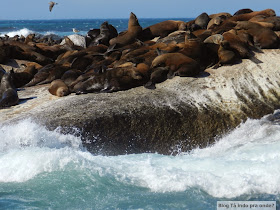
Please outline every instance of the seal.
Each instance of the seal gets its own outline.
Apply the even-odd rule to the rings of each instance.
[[[219,25],[218,25],[211,29],[213,35],[214,34],[221,34],[232,29],[236,26],[237,22],[235,21],[231,21],[231,18],[228,18]]]
[[[222,24],[222,22],[226,20],[228,17],[224,15],[219,15],[221,16],[217,16],[211,19],[208,24],[207,27],[208,30],[210,30]]]
[[[65,84],[63,80],[59,79],[52,81],[49,88],[48,89],[48,90],[51,94],[56,96],[61,97],[68,95],[70,93],[69,90],[68,86]]]
[[[34,42],[35,34],[29,34],[25,39],[24,43],[27,44],[31,43],[29,42]]]
[[[194,33],[189,32],[185,37],[184,46],[179,52],[187,56],[196,60],[201,60],[199,59],[202,55],[203,47],[203,44],[200,38],[196,38],[193,34]]]
[[[171,33],[178,30],[186,30],[187,26],[187,23],[183,21],[167,20],[150,26],[143,29],[143,31],[139,34],[138,38],[142,41],[145,41],[150,40],[156,37],[164,38],[165,37]]]
[[[250,13],[254,11],[248,8],[244,8],[246,9],[241,9],[235,12],[233,16],[244,14]]]
[[[56,44],[49,46],[48,44],[44,43],[36,43],[36,45],[35,45],[39,53],[54,60],[60,55],[61,55],[61,54],[66,52],[66,50],[63,45]]]
[[[73,59],[73,61],[71,63],[70,67],[76,69],[78,69],[84,71],[87,67],[88,66],[91,64],[92,64],[93,59],[91,55],[86,55],[84,56],[79,56]]]
[[[153,61],[151,67],[152,68],[164,66],[168,66],[169,68],[168,78],[171,78],[175,76],[195,76],[199,74],[200,70],[200,66],[198,62],[191,58],[180,53],[166,53],[168,54],[163,54],[156,57]]]
[[[219,16],[225,16],[227,18],[232,17],[232,15],[228,13],[224,12],[220,12],[222,13],[217,13],[209,15],[209,18],[212,19]]]
[[[107,46],[109,46],[109,40],[118,36],[118,33],[115,27],[110,24],[106,21],[102,23],[100,27],[100,32],[98,36],[93,40],[93,44],[96,45],[103,44]]]
[[[19,100],[19,99],[16,88],[14,86],[13,81],[14,71],[13,69],[10,71],[5,73],[2,77],[0,87],[0,108],[9,107],[18,104]]]
[[[201,39],[201,41],[203,41],[207,38],[212,35],[212,31],[204,29],[200,29],[192,32],[194,36],[195,35],[197,38]]]
[[[229,20],[234,21],[247,21],[254,17],[254,16],[261,15],[268,16],[266,17],[276,16],[276,14],[274,10],[272,9],[264,9],[266,10],[256,11],[252,12],[238,15],[232,16],[234,17],[229,18]]]
[[[220,44],[224,39],[223,35],[219,34],[216,34],[212,35],[207,38],[202,42],[206,43],[209,43]]]
[[[73,69],[69,69],[71,70],[68,70],[62,75],[61,80],[63,80],[64,83],[68,86],[69,86],[83,73],[79,70]]]
[[[207,13],[206,14],[205,12],[201,14],[197,17],[196,18],[194,24],[198,26],[199,26],[200,29],[206,29],[208,24],[210,20],[210,19]]]
[[[36,64],[32,64],[34,63],[32,62],[28,65],[26,65],[26,68],[21,72],[15,72],[13,78],[13,83],[16,88],[18,88],[22,87],[31,81],[36,73],[37,73],[38,69],[36,68]]]
[[[42,65],[46,65],[53,62],[53,60],[52,59],[41,54],[37,52],[36,51],[36,47],[31,45],[16,41],[9,40],[4,43],[8,45],[9,45],[10,49],[12,52],[11,54],[12,58],[16,58],[17,59],[33,61],[38,63]]]
[[[260,24],[248,21],[239,21],[235,27],[236,30],[240,30],[245,29],[252,37],[253,35],[254,45],[263,49],[275,49],[279,47],[280,42],[279,38],[276,34],[275,32],[268,28],[264,27],[263,28]]]
[[[100,33],[100,29],[92,29],[87,32],[87,36],[91,38],[93,41]]]
[[[48,76],[43,80],[36,84],[37,85],[47,84],[52,82],[53,81],[57,79],[60,79],[63,75],[69,68],[67,66],[59,65],[53,65],[55,66],[48,71]]]
[[[119,67],[111,69],[107,69],[105,72],[98,75],[93,75],[90,77],[75,84],[73,88],[73,92],[77,94],[82,94],[94,92],[113,92],[123,90],[125,90],[145,84],[148,80],[147,76],[147,72],[149,69],[146,64],[139,64],[135,67],[133,63],[126,63]]]
[[[219,62],[213,67],[215,69],[223,65],[228,64],[232,64],[236,62],[237,61],[237,57],[236,55],[231,49],[228,41],[222,41],[220,44],[218,51]]]
[[[157,43],[163,43],[167,44],[172,43],[178,43],[176,44],[184,42],[185,38],[185,36],[188,31],[183,31],[181,30],[179,31],[180,30],[172,32],[167,36],[158,40],[157,39]]]
[[[254,17],[249,20],[251,22],[255,22],[263,26],[264,27],[266,27],[272,29],[274,31],[279,31],[280,27],[280,17],[275,16],[271,17],[267,17],[263,15],[258,15]]]
[[[241,40],[234,29],[230,29],[232,30],[226,32],[222,35],[227,42],[229,42],[230,47],[237,52],[240,57],[243,58],[249,58],[251,55],[250,51],[251,51],[248,44],[247,45],[248,41],[247,42],[243,42],[243,40]]]
[[[153,71],[150,76],[150,80],[144,85],[145,88],[150,89],[156,89],[156,86],[154,86],[158,83],[160,83],[166,80],[167,79],[167,75],[169,71],[169,67],[157,67],[153,69]]]
[[[141,31],[142,31],[142,27],[141,27],[135,14],[131,12],[128,24],[128,30],[122,33],[121,33],[116,37],[111,39],[109,42],[110,45],[116,45],[116,47],[122,47],[126,45],[130,44],[136,41],[136,39]]]
[[[36,73],[31,81],[25,85],[24,86],[24,87],[28,87],[33,86],[47,79],[50,73],[51,69],[53,69],[54,65],[55,64],[49,64],[45,66],[38,70],[38,72]]]

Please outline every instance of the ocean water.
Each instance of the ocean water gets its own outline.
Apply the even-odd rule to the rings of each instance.
[[[213,146],[202,149],[197,148],[188,153],[182,152],[175,156],[162,155],[150,153],[113,156],[105,156],[90,154],[82,145],[78,130],[76,135],[65,135],[59,133],[59,128],[54,131],[50,131],[28,119],[9,126],[0,125],[0,209],[195,209],[216,209],[217,201],[276,201],[279,209],[280,193],[280,124],[271,122],[265,117],[259,120],[248,120],[216,142]],[[35,33],[43,35],[54,34],[60,36],[72,34],[72,28],[80,29],[80,35],[85,35],[91,28],[97,28],[106,20],[20,20],[6,21],[0,20],[0,36],[6,34],[13,36],[17,34],[26,36],[30,33]],[[128,19],[112,19],[107,21],[121,31],[126,30]],[[165,20],[163,19],[139,19],[140,24],[144,27]]]
[[[0,36],[4,36],[6,34],[11,37],[17,35],[21,35],[26,36],[31,33],[34,33],[44,35],[48,35],[53,34],[57,35],[61,37],[73,34],[72,28],[76,28],[81,31],[78,33],[85,36],[90,29],[100,28],[100,26],[104,21],[108,21],[108,23],[112,24],[119,32],[127,30],[128,19],[70,19],[68,20],[0,20]],[[159,18],[161,19],[153,18],[150,19],[147,18],[143,19],[139,19],[139,23],[143,28],[151,25],[169,19]],[[172,20],[178,20],[187,21],[191,20],[190,18],[180,19],[176,18],[172,18]]]
[[[213,146],[202,149],[197,148],[190,152],[172,156],[148,153],[113,156],[104,156],[91,154],[83,147],[79,135],[65,135],[59,133],[59,128],[54,131],[50,131],[28,119],[9,126],[0,126],[0,209],[216,209],[217,201],[276,201],[279,208],[280,194],[280,125],[269,121],[265,117],[259,120],[248,120],[233,131],[217,141]]]

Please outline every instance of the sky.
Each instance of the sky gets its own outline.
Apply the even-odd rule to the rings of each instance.
[[[94,19],[98,18],[102,19],[119,18],[128,18],[131,11],[139,18],[194,18],[205,11],[208,14],[223,12],[227,12],[234,14],[238,9],[249,8],[253,10],[261,10],[271,8],[275,10],[277,15],[280,15],[280,5],[279,0],[196,0],[118,0],[52,0],[59,4],[55,5],[52,12],[49,12],[49,0],[1,0],[0,20],[9,20],[44,19]]]

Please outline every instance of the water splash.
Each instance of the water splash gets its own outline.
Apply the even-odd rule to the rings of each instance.
[[[223,198],[231,198],[251,194],[265,194],[276,195],[280,194],[280,152],[280,127],[276,124],[268,123],[264,120],[249,120],[245,123],[210,147],[203,149],[196,149],[189,153],[182,153],[176,156],[170,156],[155,154],[138,154],[114,156],[95,156],[86,151],[81,149],[81,138],[74,136],[61,134],[57,131],[48,131],[43,127],[29,121],[24,121],[14,125],[1,127],[0,136],[0,183],[23,182],[34,179],[43,175],[50,176],[56,173],[61,174],[70,174],[81,173],[80,177],[71,177],[78,180],[85,176],[92,180],[92,189],[104,182],[111,182],[111,187],[122,186],[131,186],[146,189],[154,193],[172,193],[187,192],[192,189],[199,189],[214,197]]]
[[[22,36],[27,37],[29,34],[33,34],[35,32],[26,28],[24,28],[16,31],[6,32],[1,32],[0,36],[2,36],[2,37],[6,35],[10,36],[8,37],[13,37],[17,35],[20,36]]]

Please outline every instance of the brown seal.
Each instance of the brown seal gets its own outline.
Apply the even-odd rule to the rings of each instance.
[[[49,70],[48,75],[46,79],[41,81],[42,82],[37,83],[37,85],[47,84],[52,82],[53,81],[57,79],[60,79],[63,75],[69,68],[67,66],[59,65],[55,65],[54,67]]]
[[[201,58],[203,49],[203,44],[200,38],[197,38],[197,37],[193,35],[194,34],[190,32],[185,36],[184,47],[179,52],[185,55],[198,61]]]
[[[236,30],[233,29],[224,33],[223,34],[224,40],[228,41],[231,48],[236,51],[241,58],[249,58],[251,54],[250,51],[251,51],[249,47],[248,41],[245,41],[241,40],[236,31]]]
[[[112,69],[108,69],[103,73],[99,75],[94,75],[79,82],[75,84],[73,88],[73,92],[77,94],[82,94],[92,92],[113,92],[123,90],[125,90],[145,84],[148,80],[147,76],[147,72],[149,69],[146,64],[139,64],[135,67],[133,63],[126,63],[121,65],[121,67],[114,68]]]
[[[61,80],[63,80],[66,85],[69,86],[83,73],[79,70],[73,69],[69,69],[71,70],[68,70],[62,75]]]
[[[228,13],[224,12],[220,12],[222,13],[217,13],[209,15],[209,18],[213,19],[214,18],[220,16],[225,16],[227,18],[232,17],[232,15]]]
[[[223,65],[228,64],[232,64],[236,62],[237,61],[237,57],[236,55],[231,49],[228,41],[222,41],[220,44],[218,51],[219,62],[213,67],[216,68],[217,68]]]
[[[50,71],[54,68],[54,64],[49,64],[39,69],[37,73],[36,73],[31,81],[24,86],[27,87],[33,86],[41,82],[46,80],[50,74]]]
[[[128,30],[122,33],[121,33],[116,37],[111,39],[109,42],[110,45],[115,45],[118,47],[122,47],[124,46],[132,43],[135,42],[137,37],[142,30],[142,27],[141,27],[135,14],[131,12],[128,24]]]
[[[222,24],[222,22],[226,20],[228,17],[224,15],[219,15],[221,16],[217,16],[211,19],[208,24],[207,27],[208,31],[210,28],[210,30]]]
[[[280,17],[277,16],[267,17],[263,15],[258,15],[254,17],[249,20],[250,22],[254,22],[258,23],[263,26],[266,27],[270,28],[274,31],[279,31],[280,29]]]
[[[168,74],[168,78],[172,78],[174,76],[194,76],[198,75],[200,71],[200,67],[198,62],[191,58],[180,53],[168,53],[157,56],[153,61],[151,67],[152,68],[163,66],[168,66],[170,70]]]
[[[55,96],[62,97],[68,95],[70,93],[69,90],[68,86],[64,83],[64,81],[60,79],[59,79],[52,81],[48,90],[52,95],[57,95]]]
[[[274,10],[270,9],[264,9],[266,10],[256,11],[252,12],[238,15],[232,16],[234,17],[228,18],[232,21],[247,21],[255,16],[259,15],[263,15],[268,17],[272,16],[276,16],[276,14]]]
[[[66,52],[66,50],[63,45],[57,44],[51,45],[51,46],[45,43],[36,43],[37,51],[41,54],[54,60],[60,55],[65,52]]]
[[[150,80],[143,86],[146,88],[151,89],[155,89],[156,87],[155,85],[158,83],[160,83],[166,80],[167,79],[167,75],[169,72],[169,67],[157,67],[153,69],[153,71],[150,76]]]
[[[241,9],[235,12],[234,15],[234,16],[244,14],[253,12],[254,11],[248,8],[244,8],[246,9]]]
[[[2,77],[0,87],[0,108],[9,107],[18,104],[19,100],[16,88],[14,86],[12,81],[13,81],[14,72],[13,69],[10,71],[5,73]]]
[[[15,41],[9,40],[4,42],[4,44],[8,45],[10,50],[11,50],[11,54],[10,57],[13,58],[17,59],[33,61],[42,65],[45,65],[50,63],[54,61],[52,59],[37,52],[37,48],[21,42],[19,41]]]
[[[38,68],[41,68],[42,66],[36,63],[32,62],[25,64],[25,66],[26,66],[24,70],[20,72],[15,72],[15,73],[13,77],[13,83],[17,89],[25,85],[31,81],[36,73],[38,72]]]
[[[24,43],[27,44],[30,42],[34,42],[35,34],[29,34],[25,39]]]
[[[240,30],[245,29],[252,37],[253,35],[254,45],[256,46],[267,49],[274,49],[279,47],[280,42],[279,38],[276,34],[275,32],[268,28],[264,27],[257,23],[246,21],[239,21],[235,28],[235,29]]]
[[[156,37],[160,37],[161,38],[165,37],[169,34],[175,31],[180,30],[186,30],[186,23],[183,21],[168,20],[157,23],[148,27],[144,28],[142,32],[140,33],[138,38],[143,41],[151,40],[152,39]]]

